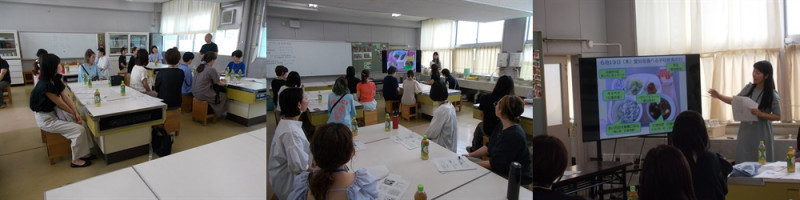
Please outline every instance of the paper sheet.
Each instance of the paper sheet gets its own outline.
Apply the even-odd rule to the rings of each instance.
[[[354,147],[356,152],[361,151],[367,148],[365,143],[362,142],[358,140],[354,140],[353,143],[354,141]]]
[[[395,142],[400,144],[410,150],[412,149],[419,148],[421,144],[422,136],[416,134],[406,133],[401,133],[397,135],[392,135],[390,138]]]
[[[752,114],[751,110],[758,107],[758,104],[750,98],[741,96],[734,96],[731,103],[733,112],[734,120],[737,121],[756,121],[759,119],[754,115]]]
[[[402,179],[401,175],[394,174],[390,174],[384,179],[379,181],[378,189],[379,191],[379,200],[397,200],[402,199],[404,193],[409,186],[409,181]]]
[[[476,169],[475,165],[471,161],[465,158],[458,156],[456,157],[434,158],[433,160],[438,171],[443,172],[455,171],[466,170]]]

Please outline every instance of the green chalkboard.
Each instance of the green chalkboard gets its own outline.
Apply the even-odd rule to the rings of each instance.
[[[367,69],[373,72],[381,72],[381,59],[382,61],[381,52],[383,50],[387,50],[388,46],[388,43],[357,42],[352,42],[352,63],[356,70],[357,74],[362,70]]]

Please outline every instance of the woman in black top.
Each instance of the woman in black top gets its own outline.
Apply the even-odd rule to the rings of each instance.
[[[556,137],[548,135],[541,135],[533,138],[532,141],[532,160],[534,164],[532,170],[536,175],[533,179],[533,188],[532,192],[535,199],[559,200],[565,200],[570,199],[568,196],[562,193],[552,190],[552,185],[556,180],[562,176],[568,165],[568,158],[567,151],[564,144]]]
[[[693,111],[684,111],[678,115],[674,123],[672,134],[669,134],[671,145],[681,150],[689,165],[692,175],[695,195],[697,199],[710,200],[724,200],[727,193],[727,175],[732,171],[732,166],[722,157],[718,154],[708,151],[710,147],[709,139],[704,121],[700,113]]]
[[[289,69],[282,65],[278,65],[277,67],[276,65],[275,72],[277,77],[271,81],[271,87],[273,102],[275,107],[279,106],[278,105],[278,93],[281,87],[286,84],[286,81],[288,70]]]
[[[450,72],[451,71],[447,69],[443,69],[442,71],[442,75],[444,75],[445,79],[449,89],[454,89],[458,90],[459,88],[458,83],[456,79]]]
[[[348,88],[351,94],[352,93],[357,93],[357,83],[360,82],[360,79],[356,78],[355,75],[355,68],[351,66],[349,66],[346,70],[346,77],[348,84]]]
[[[122,47],[120,54],[121,54],[119,58],[118,59],[119,68],[120,72],[128,71],[127,70],[127,63],[126,61],[127,47]]]
[[[500,117],[501,122],[496,127],[487,145],[465,155],[466,156],[475,157],[490,156],[489,161],[480,161],[475,163],[490,170],[495,173],[504,177],[508,176],[510,164],[515,161],[522,165],[521,180],[520,178],[521,185],[526,185],[531,183],[533,178],[531,168],[531,155],[527,147],[524,131],[519,124],[524,104],[521,98],[511,95],[506,95],[495,106],[495,114]]]
[[[383,82],[383,91],[382,89],[383,96],[385,100],[395,100],[399,101],[402,97],[399,93],[400,89],[399,88],[399,81],[395,76],[397,69],[392,67],[388,69],[388,75],[384,77]]]
[[[501,76],[498,80],[491,94],[481,96],[479,101],[480,105],[479,108],[481,111],[483,130],[476,130],[473,136],[472,145],[471,147],[467,147],[468,153],[476,150],[483,146],[483,136],[485,135],[490,136],[496,125],[498,124],[499,120],[495,114],[494,104],[506,95],[515,95],[514,90],[514,83],[510,76]]]
[[[647,152],[639,179],[640,186],[638,194],[641,200],[695,200],[696,199],[693,189],[693,184],[690,170],[686,160],[681,151],[674,147],[662,144],[652,149]]]
[[[57,69],[61,61],[58,56],[51,54],[42,55],[40,62],[40,80],[33,89],[31,93],[29,105],[31,110],[35,112],[35,117],[37,125],[41,130],[62,135],[71,141],[72,161],[70,166],[74,168],[79,167],[85,167],[91,165],[90,160],[97,158],[90,154],[91,142],[88,136],[89,132],[82,126],[82,119],[69,97],[65,91],[65,85],[61,80],[61,76],[57,73]]]
[[[135,64],[136,53],[138,48],[136,47],[132,47],[132,54],[128,62],[128,65],[131,65],[127,67],[127,73],[130,74],[131,74],[133,67]]]
[[[180,53],[177,48],[171,48],[166,51],[164,58],[169,67],[169,68],[160,71],[156,78],[154,90],[158,93],[157,97],[163,100],[164,103],[167,104],[168,110],[180,108],[182,101],[181,91],[184,78],[184,72],[177,67],[181,57]]]

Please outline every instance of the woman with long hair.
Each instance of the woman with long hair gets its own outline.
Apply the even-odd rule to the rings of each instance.
[[[706,126],[701,114],[691,110],[680,113],[675,120],[672,132],[669,136],[671,145],[679,149],[684,155],[688,163],[692,176],[695,194],[698,199],[719,200],[724,200],[727,193],[727,177],[733,168],[721,155],[709,151],[710,145]]]
[[[348,128],[352,128],[352,119],[357,115],[355,106],[354,101],[354,96],[349,93],[347,80],[343,77],[336,78],[333,88],[332,93],[329,94],[328,99],[328,108],[329,118],[327,123],[338,123],[346,125]]]
[[[357,83],[357,95],[356,95],[363,106],[365,111],[372,111],[376,109],[377,103],[375,99],[376,85],[372,81],[368,80],[370,76],[370,70],[364,69],[361,73],[361,81]]]
[[[212,68],[217,58],[217,53],[206,53],[202,59],[203,63],[198,66],[196,70],[196,74],[193,80],[192,87],[192,93],[195,98],[202,101],[208,102],[209,108],[210,106],[218,119],[225,111],[225,104],[227,100],[226,92],[222,91],[218,91],[218,89],[223,89],[227,86],[226,80],[220,80],[220,77],[217,71]]]
[[[758,150],[759,142],[763,141],[766,146],[766,158],[767,162],[777,161],[774,158],[774,137],[772,125],[772,121],[780,120],[781,116],[780,100],[775,86],[773,70],[772,64],[768,61],[759,61],[754,64],[754,68],[752,74],[753,82],[746,85],[737,96],[747,97],[758,103],[758,107],[751,109],[751,113],[759,118],[753,122],[742,122],[740,125],[737,139],[736,158],[737,162],[754,161],[758,161]],[[731,104],[733,97],[721,94],[713,88],[708,91],[712,98],[716,98],[727,104]]]
[[[494,104],[506,95],[515,95],[514,88],[514,82],[510,76],[504,75],[499,78],[491,94],[481,96],[478,102],[480,103],[479,109],[481,110],[482,122],[478,126],[474,132],[472,143],[472,146],[467,146],[467,151],[471,152],[476,150],[483,146],[483,135],[489,136],[500,121],[494,111]]]
[[[693,185],[691,173],[686,159],[681,151],[674,147],[666,145],[660,145],[647,152],[639,179],[640,186],[639,195],[641,200],[695,200],[696,198],[693,189]]]

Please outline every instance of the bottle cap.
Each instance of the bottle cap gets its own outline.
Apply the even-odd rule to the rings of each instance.
[[[424,191],[424,186],[422,184],[418,184],[418,191],[420,192]]]
[[[635,186],[630,186],[630,191],[636,191]]]

